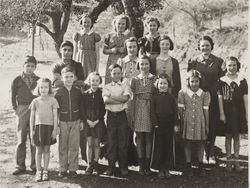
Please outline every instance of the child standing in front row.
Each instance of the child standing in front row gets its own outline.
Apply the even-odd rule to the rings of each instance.
[[[90,89],[89,89],[83,93],[82,102],[81,101],[82,107],[82,114],[86,132],[87,138],[87,146],[86,155],[87,153],[88,166],[85,173],[87,175],[89,175],[93,173],[95,174],[99,174],[98,163],[100,152],[100,141],[104,131],[106,127],[105,127],[104,123],[105,107],[102,96],[102,90],[98,86],[102,83],[102,79],[98,72],[93,72],[91,73],[90,73],[87,79],[87,83],[90,87]]]
[[[81,115],[81,107],[80,109],[81,97],[82,95],[80,90],[73,86],[73,83],[75,79],[75,74],[74,70],[69,67],[64,67],[61,72],[63,81],[65,85],[56,91],[55,98],[57,99],[59,106],[59,127],[60,131],[59,136],[59,177],[66,177],[68,169],[70,177],[75,178],[77,177],[78,163],[78,157],[80,141],[80,131],[83,125],[80,121]]]
[[[151,100],[154,88],[155,76],[149,73],[150,67],[150,58],[145,55],[138,58],[138,68],[140,71],[139,75],[132,79],[131,83],[131,87],[133,94],[132,108],[133,112],[134,130],[136,134],[136,144],[139,162],[139,172],[141,175],[150,173],[150,162],[152,143],[152,122],[150,114],[151,104]]]
[[[169,93],[168,88],[171,87],[171,83],[167,74],[163,73],[158,76],[155,85],[157,89],[155,95],[153,95],[151,107],[152,119],[153,125],[155,129],[154,145],[153,150],[153,154],[151,168],[159,170],[158,177],[163,178],[165,177],[168,178],[171,176],[169,170],[173,165],[173,151],[173,139],[174,129],[177,130],[177,122],[178,118],[176,101],[174,97]]]
[[[126,176],[128,173],[127,155],[128,155],[127,151],[128,147],[128,122],[125,110],[127,109],[127,101],[131,98],[132,94],[130,88],[125,84],[121,82],[122,74],[122,70],[121,65],[115,64],[110,66],[110,70],[111,74],[112,82],[108,84],[103,87],[103,97],[105,105],[105,109],[107,110],[107,144],[108,146],[107,151],[109,167],[105,174],[108,175],[113,175],[115,170],[115,165],[117,159],[118,161],[122,176]]]
[[[41,78],[38,82],[36,90],[36,94],[40,97],[35,98],[32,102],[30,106],[31,111],[30,122],[31,138],[32,144],[36,145],[36,164],[37,170],[35,180],[38,181],[45,181],[49,179],[48,172],[48,168],[50,156],[50,145],[54,144],[56,140],[58,119],[57,118],[57,110],[59,107],[57,100],[52,96],[51,97],[52,91],[51,81],[47,78]],[[44,160],[44,165],[43,170],[41,166],[42,156]]]
[[[187,75],[187,86],[186,90],[181,90],[178,95],[178,105],[182,123],[181,127],[182,131],[182,137],[185,142],[184,148],[186,159],[186,173],[192,177],[193,173],[191,165],[191,161],[192,147],[196,146],[197,152],[199,175],[204,176],[205,172],[203,166],[204,145],[209,131],[209,121],[208,116],[210,100],[210,95],[208,92],[204,92],[200,87],[202,79],[201,73],[195,70],[190,70]]]
[[[240,136],[243,133],[247,133],[248,108],[248,85],[246,79],[238,74],[240,67],[240,63],[236,57],[230,56],[226,61],[226,68],[227,72],[225,76],[221,77],[219,81],[219,87],[218,94],[220,114],[220,120],[225,123],[225,132],[226,136],[225,143],[227,162],[226,170],[232,171],[232,165],[234,165],[236,171],[243,171],[239,163]],[[234,160],[232,164],[231,150],[232,144],[232,138],[234,141]]]

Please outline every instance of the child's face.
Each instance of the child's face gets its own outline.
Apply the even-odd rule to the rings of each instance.
[[[160,51],[163,52],[168,52],[170,48],[170,41],[166,39],[167,40],[161,40],[160,43]]]
[[[148,28],[150,33],[153,34],[157,32],[158,30],[158,26],[156,22],[154,21],[152,21],[148,23]]]
[[[205,55],[209,55],[211,52],[211,45],[209,41],[207,40],[201,40],[200,43],[200,48],[201,52]]]
[[[111,75],[112,81],[117,82],[119,82],[121,79],[122,78],[122,74],[121,69],[117,67],[118,68],[114,68],[111,72]]]
[[[232,75],[235,75],[237,72],[237,62],[229,60],[230,61],[226,61],[226,68],[228,73]]]
[[[167,79],[161,78],[159,78],[158,84],[158,88],[160,92],[166,92],[168,89],[168,83]]]
[[[99,76],[95,75],[93,75],[91,76],[89,82],[90,80],[90,87],[95,90],[99,87],[100,83],[100,79]]]
[[[73,49],[69,46],[63,46],[60,51],[61,51],[62,57],[62,59],[71,60],[72,58],[73,53]]]
[[[150,64],[148,60],[146,59],[140,59],[139,62],[139,66],[141,71],[147,73],[148,73],[150,68]]]
[[[75,76],[73,72],[67,72],[62,74],[62,79],[64,83],[65,86],[72,86],[74,81],[75,81]]]
[[[36,69],[36,65],[34,63],[28,62],[24,64],[23,67],[23,72],[26,74],[30,74],[34,73],[35,69]]]
[[[135,42],[127,42],[126,47],[127,45],[127,49],[128,55],[135,55],[136,57],[138,49],[137,48],[137,43]]]
[[[92,25],[92,22],[90,18],[88,17],[86,17],[82,19],[82,27],[85,29],[90,29]]]
[[[126,20],[124,19],[119,19],[118,21],[117,19],[116,25],[116,29],[118,33],[123,33],[125,31],[126,27]]]
[[[39,87],[39,89],[41,96],[45,96],[48,95],[50,87],[49,89],[49,83],[47,82],[42,82]]]
[[[199,78],[195,77],[190,77],[189,80],[190,89],[195,92],[199,89],[200,82]]]

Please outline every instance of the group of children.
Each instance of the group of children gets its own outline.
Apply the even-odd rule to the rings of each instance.
[[[199,174],[204,175],[203,159],[205,147],[205,143],[209,133],[209,121],[210,93],[202,89],[202,76],[200,72],[194,69],[188,71],[186,88],[181,90],[180,74],[178,61],[168,55],[168,51],[173,49],[173,41],[167,36],[160,36],[158,32],[160,24],[157,18],[148,18],[147,25],[150,33],[138,41],[127,30],[129,26],[129,19],[125,16],[119,16],[114,20],[115,32],[107,35],[104,41],[103,53],[109,55],[105,79],[105,83],[101,88],[102,78],[97,72],[98,68],[96,44],[102,38],[90,29],[93,25],[89,16],[84,16],[81,22],[84,30],[74,35],[75,49],[71,42],[66,41],[61,44],[62,61],[53,67],[53,82],[46,78],[39,78],[34,73],[37,62],[33,56],[27,56],[24,62],[22,74],[13,80],[12,87],[12,104],[18,118],[17,136],[18,142],[16,153],[16,169],[13,174],[19,174],[25,171],[26,142],[27,136],[30,132],[32,159],[31,168],[36,172],[35,181],[49,180],[48,171],[50,145],[56,143],[56,137],[59,133],[59,177],[77,177],[79,148],[80,144],[80,133],[84,128],[87,139],[87,147],[86,151],[88,166],[84,174],[100,173],[98,165],[100,154],[100,142],[104,139],[107,143],[107,153],[108,167],[104,174],[109,175],[114,175],[116,170],[116,162],[118,162],[121,176],[126,176],[128,172],[128,140],[131,129],[135,134],[135,143],[138,157],[139,169],[139,175],[150,174],[150,167],[159,171],[158,176],[162,178],[171,176],[169,170],[173,168],[174,160],[173,154],[174,134],[179,132],[184,142],[184,149],[187,167],[185,173],[192,174],[191,162],[192,146],[196,145]],[[228,161],[227,170],[232,171],[231,143],[232,137],[235,143],[234,147],[235,157],[239,158],[239,135],[247,122],[247,81],[238,74],[240,64],[236,57],[230,57],[226,62],[226,73],[218,82],[218,92],[220,119],[226,125],[226,148]],[[240,171],[239,163],[235,163],[236,170]],[[73,55],[82,65],[73,60]],[[44,167],[41,166],[42,156],[44,161]],[[36,155],[34,146],[36,146]]]

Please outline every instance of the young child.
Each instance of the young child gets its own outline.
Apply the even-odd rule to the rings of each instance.
[[[104,128],[106,128],[104,124],[105,107],[102,96],[102,90],[98,86],[102,83],[102,79],[98,72],[93,72],[91,73],[90,73],[86,81],[90,88],[83,93],[82,102],[82,113],[83,119],[85,126],[87,138],[87,148],[86,152],[87,154],[88,166],[85,173],[87,175],[89,175],[93,173],[99,174],[98,163],[99,158],[100,154],[100,141],[103,134]]]
[[[209,92],[204,92],[200,87],[202,79],[201,73],[195,70],[190,70],[187,74],[187,86],[186,90],[181,90],[178,95],[178,104],[182,125],[181,124],[182,133],[182,137],[185,142],[184,148],[186,159],[186,173],[192,177],[193,173],[191,163],[191,154],[193,150],[192,147],[196,146],[197,152],[199,175],[204,176],[205,172],[203,166],[204,145],[209,131],[209,124],[208,114],[209,110],[210,96]]]
[[[140,46],[140,54],[145,54],[149,56],[151,60],[155,58],[156,56],[160,54],[159,40],[160,36],[159,32],[158,32],[160,25],[160,24],[159,20],[155,17],[148,17],[146,20],[146,27],[148,30],[148,34],[143,37],[139,40]]]
[[[83,69],[80,63],[77,62],[72,59],[73,55],[73,46],[72,42],[68,41],[64,41],[61,45],[60,47],[60,51],[62,56],[61,58],[61,62],[57,63],[52,69],[53,76],[53,80],[52,85],[58,89],[58,88],[63,87],[63,82],[61,78],[61,72],[63,68],[67,66],[74,70],[75,74],[75,78],[74,85],[81,87],[83,86],[84,76]]]
[[[110,65],[115,64],[116,64],[119,58],[123,58],[126,54],[126,50],[124,44],[125,40],[132,36],[132,35],[128,30],[130,26],[130,22],[128,17],[124,15],[120,15],[114,18],[113,22],[114,32],[110,33],[105,37],[104,41],[103,52],[105,55],[109,55],[106,67],[105,80],[105,84],[107,84],[111,82],[110,72],[109,69]]]
[[[146,55],[139,57],[138,63],[138,67],[140,71],[139,75],[132,79],[131,83],[131,87],[133,94],[133,112],[134,130],[136,134],[136,144],[139,162],[139,172],[142,176],[144,173],[149,174],[150,172],[150,162],[152,143],[152,122],[150,114],[151,104],[151,100],[154,88],[155,76],[149,73],[150,67],[150,60]]]
[[[18,175],[24,172],[26,168],[25,162],[26,154],[26,146],[27,134],[30,139],[29,125],[30,113],[29,106],[31,102],[35,97],[32,92],[35,88],[37,84],[39,77],[34,74],[37,64],[35,57],[31,56],[26,56],[24,60],[23,69],[22,74],[16,77],[13,81],[11,85],[11,98],[12,106],[15,112],[17,119],[17,125],[16,129],[17,131],[17,135],[16,160],[16,169],[13,173],[13,175]],[[31,145],[30,147],[31,155],[31,163],[30,167],[32,171],[36,171],[35,156],[35,147]]]
[[[171,39],[171,38],[166,35],[162,35],[159,39],[160,53],[154,60],[153,58],[152,65],[153,67],[151,73],[152,71],[152,74],[158,75],[162,73],[166,73],[170,79],[171,87],[169,87],[169,92],[177,98],[179,90],[181,89],[181,80],[180,75],[179,62],[174,58],[169,55],[169,51],[174,49],[174,45],[172,40]]]
[[[36,164],[37,170],[35,178],[36,181],[45,181],[49,179],[48,172],[48,168],[50,156],[50,145],[54,144],[56,140],[58,119],[57,118],[57,110],[59,107],[57,100],[51,96],[52,90],[51,81],[47,78],[41,78],[38,82],[36,90],[35,90],[38,97],[33,100],[30,106],[31,113],[30,120],[31,139],[33,144],[36,146]],[[43,156],[44,164],[43,170],[41,166],[42,158]]]
[[[122,176],[126,176],[128,173],[127,154],[128,156],[127,149],[128,127],[128,123],[126,114],[125,110],[127,107],[127,101],[131,98],[132,94],[130,88],[125,84],[121,83],[122,74],[122,70],[121,66],[117,64],[110,65],[110,69],[112,82],[108,84],[103,87],[103,97],[105,105],[105,109],[107,110],[107,152],[109,167],[105,174],[108,175],[113,175],[115,170],[115,163],[117,159],[118,161]]]
[[[72,85],[75,79],[75,74],[74,70],[69,67],[64,67],[61,72],[62,74],[62,79],[65,85],[57,91],[55,95],[59,105],[59,121],[60,119],[59,126],[60,130],[59,137],[59,167],[60,165],[59,173],[59,177],[66,177],[68,169],[70,177],[74,178],[78,177],[76,172],[78,168],[78,158],[80,139],[80,131],[83,125],[80,121],[81,115],[81,110],[80,106],[81,100],[81,91]]]
[[[234,165],[236,171],[243,171],[239,163],[240,138],[240,134],[247,133],[248,108],[248,86],[247,81],[243,77],[238,74],[240,67],[240,63],[236,57],[230,56],[226,61],[226,68],[227,72],[225,76],[221,77],[219,81],[219,87],[218,94],[220,114],[220,120],[225,123],[225,132],[226,136],[225,143],[227,162],[226,170],[232,171],[232,165]],[[232,162],[231,150],[232,144],[232,138],[234,141],[233,145],[234,149],[234,158]]]
[[[98,71],[99,66],[98,68],[99,61],[97,58],[97,53],[99,53],[98,49],[97,48],[97,43],[101,40],[101,36],[93,31],[91,30],[93,26],[93,24],[91,18],[87,15],[83,15],[81,19],[80,24],[82,26],[82,30],[80,32],[76,32],[73,37],[75,45],[74,56],[74,58],[76,61],[81,63],[83,68],[84,74],[86,77],[90,73],[94,71]]]
[[[152,98],[151,110],[152,118],[153,125],[155,129],[154,143],[153,148],[153,156],[151,160],[152,162],[151,167],[155,169],[159,170],[158,177],[163,178],[165,177],[168,178],[171,176],[169,170],[173,165],[173,138],[174,130],[177,130],[177,122],[178,118],[177,107],[175,99],[168,91],[168,87],[171,87],[170,81],[168,75],[163,73],[158,76],[155,84],[157,91]]]

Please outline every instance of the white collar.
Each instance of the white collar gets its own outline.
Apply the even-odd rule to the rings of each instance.
[[[238,74],[237,73],[237,78],[232,80],[233,79],[230,79],[227,75],[226,73],[226,75],[220,78],[220,80],[228,84],[229,85],[233,82],[234,82],[239,86],[241,81],[245,78],[244,77]]]
[[[143,73],[141,73],[137,76],[139,79],[142,79],[146,77],[141,74]],[[147,77],[147,78],[151,78],[155,76],[154,75],[150,73],[149,73]]]
[[[159,55],[160,56],[155,57],[158,59],[156,60],[168,61],[166,60],[171,60],[171,56],[168,55],[167,57],[163,57]]]
[[[84,35],[84,34],[91,35],[93,32],[93,30],[91,30],[88,32],[87,33],[82,31],[81,34]]]
[[[193,92],[191,89],[187,88],[187,94],[191,97],[195,94],[196,94],[200,97],[203,91],[203,90],[199,88],[197,91],[198,92]]]
[[[137,59],[139,58],[135,57],[134,59],[130,59],[128,55],[123,58],[124,63],[131,62],[132,61],[137,62]]]
[[[111,84],[113,86],[118,85],[122,85],[122,82],[120,81],[116,82],[112,81]]]

